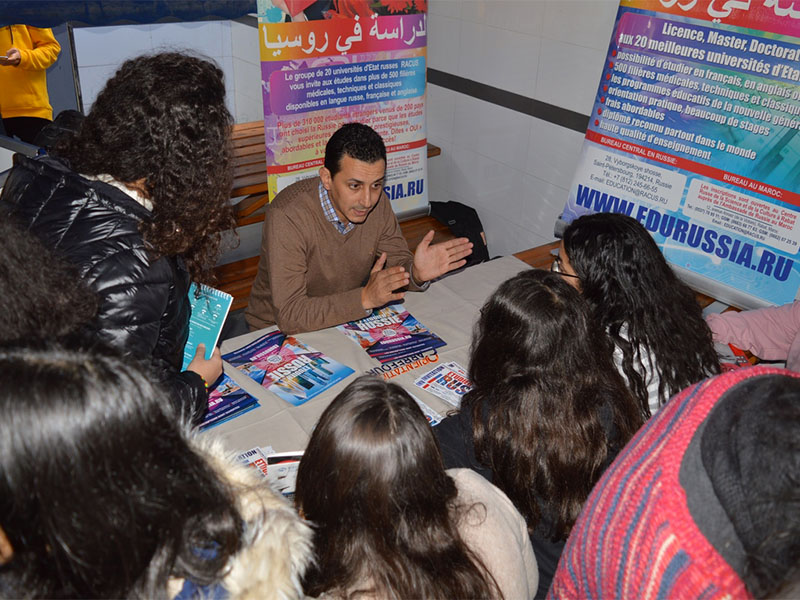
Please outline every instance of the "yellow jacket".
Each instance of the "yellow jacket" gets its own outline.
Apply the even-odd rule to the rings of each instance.
[[[12,46],[20,50],[21,60],[18,66],[8,66],[0,65],[0,114],[3,118],[22,117],[35,117],[52,119],[52,108],[49,102],[46,80],[46,69],[55,62],[60,52],[60,46],[53,36],[51,29],[30,27],[25,25],[0,26],[0,54],[5,54]]]

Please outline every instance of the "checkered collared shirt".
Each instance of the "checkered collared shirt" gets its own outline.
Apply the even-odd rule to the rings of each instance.
[[[354,228],[354,224],[348,221],[346,224],[342,223],[338,217],[329,196],[328,192],[320,181],[319,186],[319,195],[322,209],[327,220],[332,223],[340,234],[344,235],[350,232]]]

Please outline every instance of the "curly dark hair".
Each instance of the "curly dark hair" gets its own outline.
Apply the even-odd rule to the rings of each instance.
[[[10,291],[5,296],[3,309],[0,313],[0,341],[47,339],[52,339],[75,335],[81,327],[91,321],[97,313],[99,301],[97,296],[81,279],[76,268],[53,254],[35,236],[8,220],[0,220],[0,254],[4,258],[0,263],[0,289]]]
[[[143,181],[143,190],[154,205],[152,219],[142,225],[142,235],[153,251],[155,257],[181,255],[194,280],[213,281],[211,270],[219,255],[222,232],[236,227],[229,201],[232,181],[232,156],[230,140],[231,116],[225,105],[225,90],[222,71],[210,62],[180,53],[170,52],[134,58],[125,62],[101,91],[78,132],[59,143],[54,153],[67,160],[73,170],[86,175],[108,174],[121,182],[129,184]]]
[[[364,592],[383,598],[497,598],[503,596],[492,575],[462,539],[457,526],[472,508],[458,504],[458,488],[446,471],[432,429],[414,400],[399,385],[363,375],[342,391],[321,415],[300,465],[297,478],[295,500],[305,517],[315,524],[315,563],[304,576],[304,590],[313,598],[324,592],[349,597]],[[358,590],[359,585],[372,585],[371,590]]]
[[[0,492],[0,524],[14,550],[9,561],[0,566],[0,593],[3,597],[60,598],[164,598],[170,577],[187,578],[201,586],[216,583],[224,576],[228,561],[244,544],[244,526],[231,488],[189,443],[187,426],[176,419],[165,392],[129,360],[98,353],[26,346],[0,348]]]
[[[599,213],[581,217],[572,222],[564,232],[563,245],[568,259],[580,282],[580,288],[600,326],[605,329],[622,353],[622,369],[634,394],[639,400],[643,414],[650,416],[646,379],[641,375],[655,369],[659,378],[659,404],[663,405],[670,397],[691,384],[720,371],[719,360],[713,345],[712,335],[702,316],[702,311],[692,290],[677,278],[652,237],[638,221],[623,214]],[[654,356],[655,366],[643,355],[647,349]]]
[[[469,370],[474,388],[463,397],[461,411],[471,411],[476,458],[492,471],[492,482],[505,492],[526,519],[530,533],[546,518],[546,534],[553,540],[566,539],[588,495],[605,468],[644,422],[633,398],[613,365],[611,344],[606,335],[597,328],[581,295],[557,274],[538,270],[527,270],[504,282],[484,304],[473,337]]]
[[[387,153],[383,140],[377,132],[367,125],[360,123],[355,122],[342,125],[331,137],[326,144],[324,165],[333,177],[340,169],[342,156],[346,155],[354,159],[368,163],[373,163],[379,160],[386,161]]]

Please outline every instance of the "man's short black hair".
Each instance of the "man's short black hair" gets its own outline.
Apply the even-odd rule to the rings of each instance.
[[[344,155],[363,162],[372,163],[382,159],[386,162],[386,148],[380,135],[370,127],[361,123],[348,123],[341,126],[331,137],[327,143],[325,153],[324,165],[328,170],[332,177],[340,170],[341,160]]]

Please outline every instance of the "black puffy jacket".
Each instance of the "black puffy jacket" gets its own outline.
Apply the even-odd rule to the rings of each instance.
[[[195,421],[206,411],[208,396],[202,378],[194,372],[180,371],[189,325],[190,307],[187,297],[190,277],[179,257],[163,257],[153,261],[139,230],[140,223],[151,218],[151,213],[126,194],[111,185],[85,179],[52,157],[31,159],[16,154],[15,163],[0,196],[0,218],[12,218],[26,227],[48,247],[76,266],[81,276],[99,296],[99,312],[88,333],[124,355],[150,361],[154,374],[171,392],[181,412],[189,411]]]

